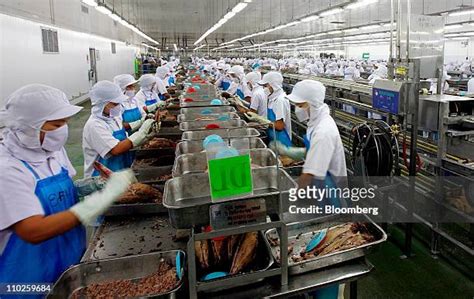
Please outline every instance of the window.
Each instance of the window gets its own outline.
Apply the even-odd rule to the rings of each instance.
[[[112,54],[116,54],[116,46],[115,42],[111,42],[111,50]]]
[[[44,28],[41,28],[42,34],[43,53],[59,53],[58,39],[58,35],[56,30]]]

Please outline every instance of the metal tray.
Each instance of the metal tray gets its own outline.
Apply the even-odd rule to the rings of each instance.
[[[216,105],[211,105],[212,98],[209,100],[205,101],[201,101],[185,102],[182,98],[180,101],[180,105],[182,108],[189,107],[212,107]],[[225,99],[221,99],[222,103],[222,104],[218,106],[229,106],[230,104],[230,102],[229,101]]]
[[[167,180],[158,180],[159,177],[165,175],[172,174],[172,170],[173,166],[169,165],[168,166],[149,168],[151,169],[142,168],[135,172],[135,175],[138,181],[138,182],[147,183],[153,183],[162,184],[164,185]]]
[[[182,136],[182,140],[186,141],[189,140],[204,140],[207,136],[215,134],[220,136],[223,138],[232,138],[255,137],[259,137],[260,133],[254,128],[235,128],[233,129],[216,129],[212,130],[192,131],[183,132]]]
[[[163,204],[168,210],[172,226],[180,229],[203,226],[209,224],[209,208],[213,204],[210,194],[209,178],[207,173],[200,173],[196,174],[189,174],[166,181]],[[219,200],[219,203],[231,201],[255,198],[264,198],[266,203],[267,214],[279,214],[282,203],[288,202],[289,193],[289,189],[298,187],[296,182],[284,171],[275,167],[266,167],[264,168],[252,169],[253,185],[254,190],[253,194],[243,196],[230,199],[225,199]]]
[[[180,113],[180,114],[188,116],[193,115],[197,117],[202,116],[203,116],[202,111],[205,110],[211,112],[211,114],[232,113],[236,113],[236,109],[234,107],[228,106],[212,106],[210,107],[202,108],[204,107],[185,108],[181,108]]]
[[[166,156],[156,156],[152,154],[150,155],[144,155],[141,157],[134,160],[131,167],[135,172],[140,172],[142,168],[143,169],[173,165],[174,163],[175,157],[174,153]]]
[[[228,117],[228,119],[240,119],[240,118],[236,113],[230,112],[225,112],[226,113],[205,114],[207,115],[197,114],[181,114],[177,116],[177,119],[178,123],[194,121],[202,121],[200,118],[206,117],[211,118],[216,121],[220,116]]]
[[[181,131],[190,131],[207,130],[211,130],[206,128],[207,125],[214,124],[218,125],[220,129],[229,129],[247,127],[247,123],[243,120],[239,119],[234,119],[232,120],[225,121],[209,120],[198,121],[184,122],[180,123],[179,127]]]
[[[94,261],[131,256],[178,249],[185,250],[187,240],[180,240],[176,239],[176,235],[177,231],[171,227],[168,215],[142,215],[138,216],[106,217],[103,223],[95,230],[94,235],[81,261],[82,262]]]
[[[193,173],[202,173],[207,171],[207,158],[205,152],[198,153],[188,154],[181,155],[176,158],[174,166],[172,171],[173,177],[178,177],[186,174]],[[254,149],[250,150],[251,163],[258,166],[265,167],[272,166],[276,166],[278,162],[275,153],[271,150],[267,148],[261,149]]]
[[[62,274],[57,282],[56,282],[47,296],[47,298],[53,299],[58,298],[58,299],[69,298],[74,291],[85,287],[93,283],[97,283],[122,279],[131,279],[129,280],[139,279],[154,272],[158,268],[159,264],[165,261],[176,267],[176,255],[180,254],[185,257],[185,252],[180,250],[174,250],[172,251],[160,252],[121,258],[117,258],[100,261],[83,263],[71,267]],[[166,293],[158,294],[152,294],[144,298],[176,298],[176,294],[183,284],[183,276],[178,282],[174,289]]]
[[[364,256],[366,255],[373,246],[381,243],[387,240],[387,235],[379,226],[366,217],[370,232],[376,237],[376,241],[359,246],[353,248],[335,252],[322,256],[311,259],[295,262],[289,256],[288,259],[289,274],[294,275],[311,271],[327,267]],[[350,217],[332,216],[328,216],[324,221],[316,219],[308,221],[288,224],[288,246],[293,245],[293,253],[299,253],[307,244],[313,235],[313,232],[350,222]],[[265,241],[271,249],[275,261],[279,264],[280,255],[278,246],[272,247],[268,240],[269,237],[278,238],[278,233],[274,228],[265,232]]]
[[[265,238],[262,232],[258,231],[258,240],[256,256],[253,263],[252,263],[244,269],[242,273],[227,276],[223,278],[219,278],[207,281],[203,281],[202,277],[212,272],[219,271],[229,272],[231,264],[226,267],[214,267],[210,270],[206,271],[200,268],[199,264],[196,260],[197,285],[205,285],[211,282],[219,280],[226,280],[235,279],[234,282],[233,287],[239,286],[238,279],[239,276],[244,276],[248,273],[252,273],[263,272],[269,269],[274,263],[274,259],[270,248],[267,242],[264,241]],[[212,292],[218,291],[223,288],[213,288]],[[228,288],[225,285],[224,288]]]
[[[106,216],[114,216],[135,215],[158,214],[166,214],[168,209],[164,207],[163,204],[152,202],[148,203],[135,203],[121,204],[117,203],[113,204],[110,208],[106,210],[103,215]],[[164,183],[156,181],[154,182],[148,182],[145,183],[159,190],[163,193],[164,191]]]
[[[194,100],[195,101],[209,101],[215,98],[220,98],[216,95],[218,94],[214,91],[215,92],[205,93],[189,93],[182,96],[181,98],[190,98]]]
[[[182,141],[177,144],[176,149],[176,154],[175,152],[176,157],[181,156],[179,155],[185,154],[198,153],[204,151],[203,144],[202,146],[202,141]],[[259,138],[255,137],[251,137],[246,139],[250,140],[249,141],[249,147],[250,149],[261,148],[267,148],[267,147],[263,141]],[[230,141],[235,140],[241,140],[244,138],[231,138]],[[224,140],[230,140],[225,138],[224,138]]]

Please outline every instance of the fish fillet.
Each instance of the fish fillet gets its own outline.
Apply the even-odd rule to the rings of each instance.
[[[243,270],[248,264],[254,260],[258,243],[258,232],[251,232],[245,234],[242,241],[239,245],[233,260],[230,272],[230,274],[236,274]]]

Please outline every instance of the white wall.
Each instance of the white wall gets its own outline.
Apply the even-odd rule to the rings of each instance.
[[[62,90],[71,98],[87,93],[90,88],[88,77],[88,72],[90,68],[89,57],[89,48],[94,48],[99,51],[100,59],[97,63],[97,80],[112,80],[115,75],[123,73],[134,73],[134,57],[141,49],[128,42],[138,42],[135,35],[128,29],[114,22],[107,17],[97,12],[93,8],[89,8],[89,14],[81,13],[79,0],[55,0],[55,17],[48,22],[49,2],[43,0],[35,2],[37,6],[41,1],[44,8],[28,6],[33,2],[25,1],[11,2],[9,7],[5,6],[6,1],[0,4],[0,70],[0,107],[9,94],[25,84],[38,83],[47,84]],[[41,36],[41,27],[52,28],[58,31],[59,54],[43,53]],[[111,54],[111,41],[116,42],[116,54]],[[53,21],[55,26],[49,25]]]
[[[363,53],[370,53],[369,60],[387,60],[389,56],[389,44],[378,44],[376,45],[362,45],[346,46],[346,58],[362,59]]]

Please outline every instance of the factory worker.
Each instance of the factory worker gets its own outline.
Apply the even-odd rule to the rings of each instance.
[[[223,67],[222,74],[220,78],[216,81],[215,86],[216,86],[222,90],[227,91],[231,85],[232,81],[228,72],[230,69],[231,68],[230,65],[226,64]]]
[[[354,81],[360,78],[360,72],[357,70],[355,61],[354,63],[353,61],[349,62],[348,66],[344,71],[344,80],[353,81]]]
[[[327,67],[325,74],[329,76],[340,76],[341,74],[338,68],[338,66],[336,62],[330,62]]]
[[[468,81],[467,86],[467,93],[471,95],[474,94],[474,78],[472,78]]]
[[[263,87],[257,83],[263,78],[259,72],[249,72],[246,76],[248,86],[252,93],[251,98],[250,107],[249,111],[257,114],[262,117],[267,118],[268,99],[264,91]]]
[[[442,81],[441,83],[443,92],[444,92],[448,91],[450,86],[449,85],[447,81],[447,80],[451,79],[451,78],[450,74],[449,76],[446,69],[444,69],[443,72]],[[430,81],[431,82],[429,91],[433,94],[437,94],[437,79],[435,78],[428,81]],[[471,85],[473,85],[471,88],[472,93],[474,93],[474,80]],[[469,92],[469,81],[468,83],[468,94]]]
[[[130,167],[133,161],[133,157],[129,149],[140,146],[148,137],[155,120],[145,120],[138,130],[134,133],[128,136],[122,125],[122,104],[127,98],[118,86],[109,81],[100,81],[94,85],[89,93],[92,105],[91,115],[85,125],[83,133],[84,169],[84,177],[97,176],[99,173],[94,168],[94,162],[98,161],[111,170],[115,171]]]
[[[150,74],[144,74],[139,79],[140,89],[135,96],[135,98],[146,113],[155,113],[159,107],[163,105],[163,101],[160,100],[158,95],[155,91],[155,86],[157,83],[157,79],[154,75]]]
[[[368,77],[369,83],[371,85],[373,85],[376,79],[387,79],[388,75],[388,71],[386,66],[382,64],[377,64],[376,66],[375,64],[375,69],[373,73]]]
[[[250,121],[254,121],[263,124],[269,124],[270,128],[267,130],[267,134],[270,140],[271,141],[276,139],[286,146],[291,146],[291,115],[290,104],[286,98],[286,95],[282,87],[283,83],[283,78],[281,73],[272,71],[264,75],[262,79],[258,83],[264,87],[265,94],[268,98],[267,118],[263,117],[251,112],[246,113],[246,115]]]
[[[336,123],[330,115],[329,107],[324,103],[325,93],[325,87],[320,82],[312,80],[304,80],[295,84],[292,94],[286,97],[297,106],[295,113],[300,122],[308,121],[308,128],[304,138],[305,148],[289,147],[277,143],[278,147],[279,153],[290,157],[295,160],[301,160],[305,159],[305,163],[302,176],[300,178],[299,183],[300,187],[304,187],[311,183],[314,178],[325,180],[328,176],[333,178],[346,177],[347,173],[343,146]]]
[[[130,133],[134,132],[139,129],[145,118],[146,114],[143,108],[135,98],[135,85],[138,81],[130,74],[123,74],[114,77],[114,83],[119,86],[122,91],[128,98],[122,102],[122,119],[124,128]]]
[[[4,137],[0,144],[0,170],[4,175],[0,181],[0,284],[54,283],[65,270],[72,265],[79,263],[86,247],[86,234],[83,225],[89,225],[110,206],[128,187],[135,177],[130,170],[112,174],[107,183],[103,181],[100,187],[94,183],[83,185],[98,188],[86,190],[77,187],[72,178],[76,173],[68,157],[64,147],[68,137],[68,120],[83,108],[71,105],[63,92],[55,88],[39,84],[32,84],[20,88],[8,97],[5,107],[0,113],[0,118],[5,126]],[[102,189],[79,202],[78,198],[98,189]]]
[[[156,79],[156,83],[154,89],[154,90],[158,95],[160,100],[164,101],[165,100],[170,98],[170,96],[167,89],[165,81],[169,73],[169,69],[165,66],[161,66],[156,69],[156,73],[155,75]]]
[[[229,88],[225,92],[223,95],[225,97],[229,97],[229,95],[236,95],[242,100],[250,101],[251,93],[247,85],[247,80],[246,82],[244,69],[241,65],[236,65],[229,69],[228,73],[232,81]]]

